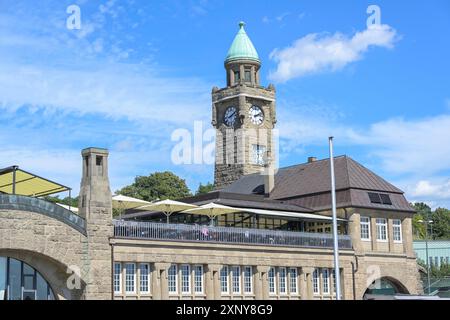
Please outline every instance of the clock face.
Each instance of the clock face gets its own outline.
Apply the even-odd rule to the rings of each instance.
[[[253,105],[249,110],[249,116],[252,123],[258,125],[262,124],[263,120],[264,120],[264,116],[263,112],[260,107]]]
[[[234,126],[235,123],[237,118],[237,109],[234,107],[228,107],[225,112],[224,117],[224,122],[227,126],[231,127]]]

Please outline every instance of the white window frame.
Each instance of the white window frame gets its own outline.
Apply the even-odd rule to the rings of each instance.
[[[402,221],[399,219],[394,219],[392,220],[393,232],[393,239],[394,243],[402,243]],[[397,232],[398,237],[399,235],[399,239],[396,239],[396,229],[398,229]]]
[[[362,241],[371,241],[371,221],[370,217],[365,216],[361,216],[360,219],[360,236]],[[363,234],[362,229],[363,231],[363,226],[366,226],[367,228],[368,236],[367,238],[363,238]],[[367,221],[364,221],[365,220]]]
[[[268,277],[268,283],[269,295],[276,295],[276,287],[277,289],[276,283],[277,285],[276,276],[276,271],[274,267],[270,267],[267,275]]]
[[[331,293],[330,286],[330,272],[328,268],[324,268],[321,270],[322,278],[322,293],[328,295]]]
[[[253,270],[252,266],[245,266],[244,269],[244,294],[252,294],[253,292]],[[249,288],[250,290],[248,291],[247,289]]]
[[[241,288],[241,270],[240,266],[232,266],[231,269],[231,282],[232,290],[233,294],[241,294],[242,289]],[[237,287],[235,286],[236,284],[237,286]],[[237,290],[234,289],[238,288],[237,289]]]
[[[114,265],[114,273],[113,277],[114,287],[114,293],[117,294],[122,294],[123,290],[122,285],[122,271],[123,273],[122,267],[122,263],[118,262],[115,262]],[[118,266],[119,268],[119,272],[117,273],[116,267]],[[116,290],[116,289],[118,285],[119,290]]]
[[[178,268],[176,264],[171,264],[167,271],[167,280],[168,290],[169,294],[177,294],[178,292]],[[175,290],[171,290],[171,282],[173,282],[175,286]],[[174,271],[172,274],[171,270],[175,270]],[[174,277],[174,279],[171,278]]]
[[[385,218],[376,218],[377,236],[377,241],[380,242],[388,242],[388,232],[387,219]],[[385,238],[386,239],[381,238],[381,237],[383,234],[382,230],[384,230]]]
[[[135,294],[136,292],[136,263],[125,263],[125,293],[128,294]],[[132,266],[133,273],[131,273],[130,275],[128,266]],[[128,290],[130,284],[132,284],[132,286],[133,290]]]
[[[203,294],[204,292],[204,277],[203,266],[201,265],[195,265],[194,268],[194,293],[197,294]],[[200,290],[197,289],[200,288]]]
[[[142,294],[148,294],[150,293],[151,281],[151,273],[150,264],[148,263],[140,263],[139,266],[139,292]],[[146,266],[147,268],[146,274],[143,274],[142,266]],[[146,282],[147,291],[142,289],[144,287],[143,285]],[[145,276],[146,278],[143,277]]]
[[[298,293],[298,269],[294,267],[290,267],[292,268],[289,268],[289,293],[293,295],[297,295]],[[292,289],[296,288],[295,289],[295,290]]]
[[[279,278],[279,294],[282,295],[286,295],[288,291],[287,290],[287,271],[285,267],[280,267],[279,270],[278,274]]]
[[[313,288],[313,295],[320,295],[320,272],[319,268],[315,268],[312,274]]]
[[[181,293],[184,294],[190,294],[191,292],[191,269],[189,264],[182,264],[180,267]],[[187,289],[187,290],[184,289],[188,288]],[[186,273],[187,271],[187,275]]]
[[[228,266],[222,266],[222,268],[220,270],[220,285],[221,293],[224,294],[229,294],[230,290],[229,281],[229,273]]]

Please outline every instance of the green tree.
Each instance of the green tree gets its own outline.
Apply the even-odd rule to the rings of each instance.
[[[66,205],[70,205],[72,207],[78,207],[78,196],[74,198],[64,197],[66,198],[59,198],[59,195],[55,196],[46,196],[41,199],[54,203],[58,203]]]
[[[157,172],[153,173],[148,176],[136,176],[134,183],[119,190],[115,193],[140,199],[147,201],[170,199],[176,199],[191,196],[190,190],[187,186],[185,181],[173,173],[168,171],[163,172]]]
[[[433,231],[432,236],[433,239],[446,239],[446,240],[450,239],[450,210],[443,208],[437,208],[431,215],[431,220],[433,221],[432,228]]]
[[[413,217],[412,219],[413,235],[415,239],[425,239],[426,233],[426,229],[424,221],[431,218],[431,209],[427,204],[423,203],[414,203],[412,205],[417,212]]]
[[[212,183],[208,182],[208,183],[204,185],[201,182],[199,185],[198,189],[195,194],[195,195],[199,195],[208,193],[214,190],[214,185]]]

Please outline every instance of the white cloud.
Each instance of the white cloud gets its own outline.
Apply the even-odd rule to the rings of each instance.
[[[0,64],[0,106],[8,110],[15,110],[25,105],[36,108],[56,109],[83,114],[100,114],[115,118],[125,117],[131,120],[145,121],[152,120],[160,120],[167,123],[191,123],[200,116],[204,116],[209,104],[209,86],[197,79],[183,78],[168,78],[156,75],[156,71],[149,67],[138,65],[113,63],[93,66],[86,65],[70,66],[59,68],[20,64]]]
[[[450,170],[450,151],[448,139],[450,136],[450,115],[442,115],[434,117],[426,118],[418,120],[392,119],[373,124],[366,131],[352,131],[350,136],[348,137],[352,143],[371,147],[371,154],[380,160],[382,165],[385,170],[393,173],[404,174],[432,174],[447,170]]]
[[[329,71],[333,72],[341,69],[350,63],[361,59],[364,53],[372,46],[376,46],[388,48],[392,48],[397,37],[396,31],[388,25],[374,25],[363,31],[359,32],[350,38],[340,33],[336,33],[330,36],[321,36],[317,34],[309,34],[304,37],[297,40],[290,46],[286,48],[273,50],[269,57],[277,63],[277,69],[270,73],[269,77],[273,80],[279,82],[285,82],[291,79],[317,73]]]
[[[417,183],[412,190],[411,193],[412,196],[420,198],[445,199],[450,200],[450,179],[440,182],[433,182],[426,180],[422,180]]]

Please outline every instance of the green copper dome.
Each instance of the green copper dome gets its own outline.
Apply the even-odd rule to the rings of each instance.
[[[247,60],[251,60],[255,61],[259,63],[260,61],[258,54],[253,44],[244,29],[245,23],[240,21],[239,25],[240,29],[235,38],[228,52],[225,62],[226,63],[236,60],[242,59]]]

